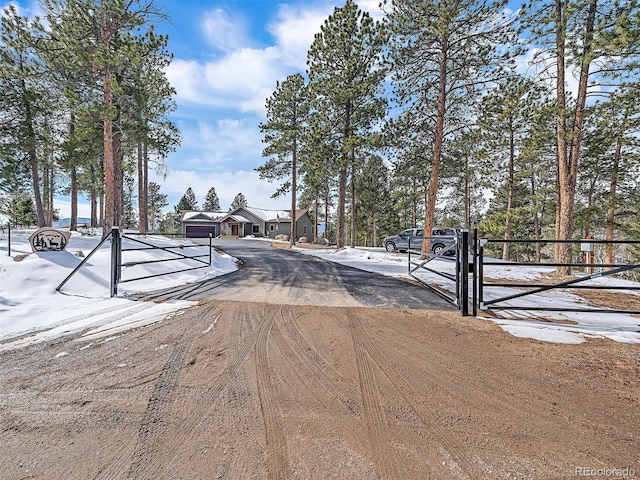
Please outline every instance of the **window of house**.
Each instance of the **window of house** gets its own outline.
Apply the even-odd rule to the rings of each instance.
[[[306,234],[307,232],[307,227],[305,224],[303,227],[303,233]]]
[[[270,225],[270,231],[274,231],[274,225]]]

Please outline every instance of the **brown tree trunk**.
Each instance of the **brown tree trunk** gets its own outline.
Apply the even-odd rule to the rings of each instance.
[[[117,226],[116,215],[116,203],[117,181],[115,169],[115,164],[113,152],[113,133],[112,135],[113,124],[110,111],[106,112],[103,122],[104,173],[104,217],[102,218],[103,234],[104,238],[110,233],[113,226]],[[110,70],[108,68],[104,76],[104,92],[103,101],[108,110],[112,103],[111,80]]]
[[[447,57],[446,38],[443,42],[443,48],[441,54],[439,76],[438,95],[434,143],[434,148],[432,160],[432,166],[427,197],[426,199],[425,212],[424,239],[422,243],[422,252],[424,256],[431,250],[431,241],[430,237],[434,223],[434,219],[438,188],[439,178],[439,173],[444,137],[444,125],[446,110],[446,104],[447,98],[446,94],[447,78]]]
[[[342,143],[338,189],[337,217],[336,234],[336,245],[338,249],[345,247],[346,236],[345,227],[345,217],[346,193],[348,178],[348,154],[346,148],[351,129],[350,120],[351,122],[351,105],[347,102],[345,116],[345,120]]]
[[[351,224],[350,247],[355,248],[357,241],[356,205],[356,188],[355,155],[353,149],[351,152],[351,218]]]
[[[33,116],[30,104],[25,100],[25,122],[29,140],[28,151],[32,180],[34,200],[37,216],[38,227],[42,227],[46,226],[46,220],[44,211],[40,186],[39,164],[36,149],[36,137],[33,125]],[[21,80],[23,91],[26,91],[26,84],[24,80]]]
[[[509,173],[508,184],[508,192],[504,238],[502,260],[504,261],[508,261],[510,252],[510,243],[507,241],[511,240],[511,219],[513,206],[515,185],[515,141],[513,129],[510,133],[510,145],[508,169]]]
[[[566,116],[566,96],[564,86],[565,51],[566,21],[567,1],[562,5],[560,0],[556,0],[556,10],[558,17],[557,40],[558,56],[557,63],[558,85],[558,110],[559,192],[560,199],[559,204],[559,240],[571,240],[573,236],[573,222],[578,163],[581,143],[592,49],[597,0],[590,0],[588,18],[585,27],[585,32],[574,119],[571,132],[567,131]],[[571,262],[572,243],[560,244],[557,263],[567,263]],[[570,274],[570,267],[558,267],[558,273],[565,274]],[[570,151],[568,148],[568,132],[571,137]]]
[[[297,207],[296,203],[297,197],[297,142],[295,137],[293,141],[292,164],[291,195],[291,226],[290,245],[295,247],[297,232],[297,226],[296,213]]]
[[[619,136],[616,141],[616,147],[614,157],[614,163],[612,168],[610,186],[610,190],[608,198],[608,208],[606,218],[606,225],[605,240],[610,241],[614,241],[614,231],[615,209],[617,197],[617,183],[619,171],[619,166],[621,158],[622,144],[621,139]],[[614,264],[614,248],[613,244],[606,244],[605,263],[608,264]]]
[[[77,173],[76,165],[72,165],[70,173],[70,186],[71,208],[70,230],[77,231],[78,227],[78,196]]]
[[[147,209],[148,197],[146,187],[146,179],[145,152],[146,148],[143,147],[143,142],[139,140],[137,148],[137,158],[138,180],[138,194],[139,216],[139,233],[147,233],[148,229],[148,222]],[[145,147],[146,147],[146,142],[144,142]]]

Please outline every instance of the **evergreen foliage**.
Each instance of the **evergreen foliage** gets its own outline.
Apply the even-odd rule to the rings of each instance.
[[[174,210],[175,214],[181,214],[186,211],[191,211],[198,210],[198,205],[195,194],[190,186],[181,198],[179,202],[174,206]]]
[[[203,211],[208,211],[219,212],[221,209],[218,195],[214,187],[211,187],[207,193],[205,197],[205,201],[202,207]]]
[[[337,220],[337,247],[344,247],[346,238],[345,217],[349,171],[351,175],[352,245],[355,240],[356,211],[355,180],[357,154],[369,146],[375,130],[387,110],[382,88],[386,72],[381,63],[381,57],[387,35],[382,25],[374,21],[368,13],[364,12],[351,0],[346,0],[344,7],[336,7],[315,36],[307,57],[310,90],[315,117],[312,123],[313,137],[326,139],[337,164],[338,181]]]
[[[230,206],[229,210],[230,212],[240,207],[247,207],[248,203],[246,198],[242,193],[238,193],[234,198]]]
[[[160,192],[160,185],[154,182],[149,182],[148,191],[148,198],[147,202],[148,208],[148,217],[149,227],[152,232],[158,230],[160,222],[163,216],[163,210],[168,204],[167,195]]]

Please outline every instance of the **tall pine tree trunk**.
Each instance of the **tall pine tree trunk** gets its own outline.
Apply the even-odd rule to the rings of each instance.
[[[70,230],[77,231],[78,227],[78,194],[77,171],[76,166],[72,165],[70,173],[70,187],[71,205],[71,209]]]
[[[357,241],[356,203],[356,182],[355,159],[355,154],[352,148],[351,155],[351,217],[352,215],[351,224],[350,247],[355,248]]]
[[[337,219],[336,232],[336,245],[338,249],[345,247],[346,236],[345,227],[345,216],[346,194],[348,179],[349,153],[351,149],[347,150],[348,141],[351,133],[351,105],[348,101],[345,107],[345,119],[342,143],[338,187]]]
[[[113,152],[113,146],[112,123],[110,108],[112,103],[111,80],[110,70],[108,68],[104,76],[104,92],[103,100],[104,104],[107,109],[103,123],[104,172],[104,217],[102,217],[103,234],[103,238],[110,234],[113,226],[117,226],[116,215],[116,191],[117,193],[116,181],[115,164]]]
[[[139,233],[147,233],[148,227],[148,219],[147,215],[148,199],[147,191],[145,187],[147,180],[145,161],[146,142],[139,141],[137,147],[137,158],[138,180],[138,199],[139,221]]]
[[[616,147],[614,157],[614,162],[611,173],[610,188],[608,199],[608,206],[606,218],[606,225],[605,240],[610,241],[614,241],[614,232],[615,208],[617,200],[617,185],[619,170],[619,166],[621,158],[622,144],[621,139],[619,136],[616,141]],[[614,264],[614,248],[613,244],[606,244],[605,263],[610,264]]]
[[[438,188],[440,166],[444,137],[444,126],[446,110],[447,92],[447,48],[443,47],[440,60],[438,94],[434,143],[434,147],[432,161],[432,166],[425,208],[425,214],[424,239],[422,245],[422,254],[425,255],[431,250],[431,234],[434,224],[434,219]],[[446,45],[446,39],[442,42]]]
[[[44,227],[46,223],[40,186],[39,164],[36,149],[36,137],[33,123],[34,121],[31,106],[27,100],[24,101],[25,113],[25,124],[27,128],[28,136],[28,155],[32,179],[34,200],[37,216],[38,227]],[[21,80],[23,92],[26,92],[27,90],[25,81]]]
[[[502,260],[504,261],[508,261],[510,252],[510,243],[507,241],[511,240],[511,226],[514,197],[515,183],[515,141],[513,129],[510,133],[509,167],[508,168],[509,173],[508,184],[508,192],[504,238]]]
[[[294,137],[293,141],[292,162],[291,194],[291,224],[290,245],[295,247],[297,232],[297,217],[296,213],[297,207],[296,203],[297,197],[297,141]]]
[[[575,196],[577,181],[577,175],[584,120],[588,81],[593,47],[593,37],[597,0],[590,0],[588,16],[583,40],[583,51],[581,55],[580,70],[574,120],[571,131],[567,131],[566,114],[566,95],[564,85],[565,78],[564,71],[565,66],[564,49],[566,30],[566,4],[562,5],[560,0],[556,0],[556,10],[558,20],[562,19],[557,30],[557,43],[558,49],[562,43],[562,50],[558,50],[557,68],[558,80],[558,110],[559,122],[558,126],[559,184],[559,240],[571,240],[573,236],[573,223]],[[557,263],[571,263],[572,243],[559,244]],[[558,267],[558,273],[568,275],[571,271],[570,266]],[[569,136],[571,140],[569,149]]]

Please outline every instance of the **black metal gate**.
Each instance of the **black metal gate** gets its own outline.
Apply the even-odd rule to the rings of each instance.
[[[590,290],[635,291],[640,290],[640,286],[611,284],[607,285],[588,284],[592,280],[607,276],[611,276],[640,268],[640,263],[596,263],[587,259],[575,258],[580,251],[578,245],[586,245],[590,248],[615,244],[640,245],[639,241],[571,240],[511,240],[483,239],[478,242],[477,257],[478,272],[475,282],[477,286],[477,308],[486,311],[508,310],[513,311],[531,311],[566,312],[640,314],[640,310],[616,308],[599,308],[590,306],[570,307],[548,303],[538,297],[535,303],[524,305],[513,304],[514,300],[523,299],[554,290]],[[544,244],[548,245],[569,244],[573,245],[574,259],[566,263],[550,262],[529,262],[503,261],[485,257],[484,250],[486,245],[491,243],[524,244]],[[494,266],[501,268],[567,267],[569,269],[577,269],[586,270],[578,276],[542,283],[535,281],[514,281],[506,282],[487,278],[485,274],[485,266]],[[486,292],[491,289],[505,287],[520,290],[508,295],[492,295],[486,298]]]
[[[407,253],[408,257],[408,272],[410,276],[435,293],[459,310],[463,316],[469,315],[469,284],[470,272],[473,278],[473,254],[470,255],[470,245],[476,243],[470,241],[470,235],[468,230],[458,230],[455,239],[455,243],[436,253],[422,251],[423,240],[427,238],[433,241],[435,237],[416,237],[413,247],[410,236]],[[448,285],[443,286],[427,280],[421,274],[431,274],[448,281]],[[475,289],[473,289],[473,298],[475,298]],[[471,304],[475,307],[475,301]]]
[[[154,244],[147,236],[155,234],[123,233],[118,227],[114,227],[109,235],[104,238],[63,281],[55,290],[60,291],[69,280],[91,257],[107,241],[111,241],[110,297],[117,295],[118,284],[123,283],[179,273],[209,267],[212,261],[212,236],[200,237],[189,236],[190,240],[197,238],[208,238],[208,253],[203,255],[187,255],[183,250],[194,247],[200,248],[204,246],[190,242],[177,245],[165,246]],[[169,262],[180,261],[184,263],[181,268],[159,273],[126,278],[122,279],[122,268],[148,264]],[[123,254],[134,251],[143,251],[145,250],[161,251],[166,257],[151,260],[123,262]],[[133,248],[123,248],[123,239],[129,240],[140,246]],[[163,236],[184,236],[181,234],[176,235],[166,234],[156,234]],[[186,261],[188,266],[183,266]]]
[[[485,256],[485,246],[492,243],[509,243],[513,244],[534,243],[550,245],[559,244],[574,244],[573,251],[579,252],[577,244],[601,245],[622,244],[640,246],[640,241],[572,240],[568,241],[546,240],[520,240],[478,239],[476,231],[461,230],[457,234],[455,244],[443,251],[436,253],[421,251],[424,237],[420,237],[408,248],[408,272],[410,276],[457,308],[463,316],[477,315],[478,310],[496,312],[502,310],[519,311],[531,311],[640,314],[640,310],[632,308],[601,308],[589,305],[565,306],[554,304],[543,298],[538,297],[528,305],[519,305],[513,301],[532,297],[553,290],[569,291],[582,289],[620,291],[640,291],[640,287],[629,284],[619,285],[614,284],[598,285],[589,282],[595,279],[640,269],[640,263],[603,263],[587,262],[583,259],[575,259],[566,263],[502,261]],[[587,270],[587,272],[567,279],[549,280],[545,283],[538,281],[504,281],[486,276],[486,266],[502,269],[546,267],[564,267]],[[505,295],[486,294],[494,288],[509,288],[518,290]]]

